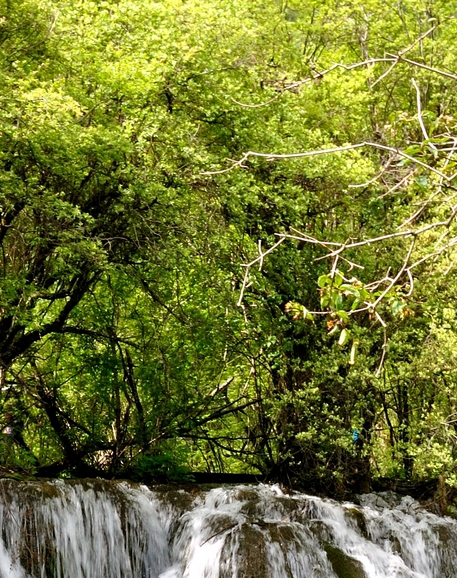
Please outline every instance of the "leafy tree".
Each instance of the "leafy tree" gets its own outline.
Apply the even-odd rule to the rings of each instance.
[[[456,32],[449,3],[394,3],[314,0],[306,3],[225,2],[125,0],[114,2],[21,1],[4,5],[0,29],[1,106],[0,235],[2,254],[0,285],[0,357],[3,415],[13,414],[17,434],[18,462],[41,473],[140,475],[147,479],[182,476],[185,470],[249,471],[330,492],[368,488],[373,477],[430,478],[443,471],[448,483],[455,483],[453,374],[452,283],[442,278],[453,262],[454,56],[448,49]]]

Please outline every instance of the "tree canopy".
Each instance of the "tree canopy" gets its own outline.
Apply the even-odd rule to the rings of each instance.
[[[147,480],[182,479],[197,471],[250,473],[327,492],[368,489],[375,479],[436,481],[456,487],[457,339],[455,331],[456,101],[457,59],[452,48],[457,26],[450,2],[367,0],[243,3],[238,0],[120,0],[116,1],[6,0],[0,4],[0,245],[0,416],[3,468],[43,475],[127,475]]]

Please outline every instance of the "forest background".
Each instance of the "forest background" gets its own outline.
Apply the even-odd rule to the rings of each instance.
[[[248,473],[333,495],[370,488],[377,481],[432,482],[457,487],[457,337],[455,323],[456,164],[457,4],[448,0],[284,1],[194,0],[1,0],[0,5],[0,417],[3,471],[40,475],[127,476],[148,481],[191,479],[191,472]]]

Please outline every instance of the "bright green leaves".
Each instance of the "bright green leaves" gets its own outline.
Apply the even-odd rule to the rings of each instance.
[[[375,309],[381,305],[380,297],[386,303],[392,315],[397,316],[402,313],[406,305],[406,300],[402,297],[403,289],[395,286],[389,286],[387,292],[380,289],[375,291],[371,290],[369,286],[364,285],[360,280],[354,277],[347,280],[340,271],[336,271],[333,278],[326,274],[319,277],[318,282],[320,297],[320,302],[322,310],[326,310],[340,318],[342,322],[348,322],[350,318],[358,313],[366,312],[373,314]]]
[[[47,66],[46,60],[55,56],[53,45],[52,32],[57,19],[57,13],[52,3],[46,0],[16,0],[12,2],[2,2],[0,10],[0,67],[2,76],[6,72],[14,77],[20,78],[24,74],[34,75],[37,65],[41,64],[46,70]]]
[[[349,322],[349,316],[361,308],[366,308],[370,301],[371,296],[358,279],[354,278],[347,280],[341,272],[337,270],[334,274],[333,279],[330,275],[324,274],[319,277],[318,282],[320,297],[320,304],[323,311],[328,311],[335,315],[344,323]]]
[[[314,318],[312,314],[302,305],[296,302],[291,301],[291,302],[286,303],[285,307],[285,311],[291,315],[293,320],[301,319],[306,320],[313,322]]]
[[[406,302],[401,300],[399,300],[394,297],[387,301],[390,301],[389,305],[393,316],[398,316],[406,313]]]
[[[384,315],[388,315],[395,319],[402,319],[412,312],[407,307],[407,303],[402,294],[402,289],[395,286],[390,287],[387,292],[380,289],[372,291],[359,280],[354,277],[347,279],[341,271],[337,270],[332,274],[322,274],[317,281],[320,297],[320,311],[310,311],[303,305],[294,301],[288,302],[285,307],[285,312],[291,315],[294,321],[302,319],[314,322],[317,316],[324,316],[326,320],[326,325],[329,336],[338,336],[337,343],[342,348],[350,344],[349,364],[354,365],[357,349],[360,344],[360,339],[354,331],[357,327],[359,318],[367,318],[372,325],[381,324],[384,328],[386,325],[378,310]]]

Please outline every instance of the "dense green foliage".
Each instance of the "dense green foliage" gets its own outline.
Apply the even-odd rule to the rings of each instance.
[[[102,473],[155,479],[185,477],[189,471],[250,472],[331,492],[368,487],[374,478],[430,480],[457,485],[457,335],[455,331],[454,214],[455,126],[457,58],[452,48],[457,29],[451,2],[406,0],[399,2],[364,1],[254,2],[198,0],[92,0],[0,0],[0,385],[0,424],[3,429],[3,467],[46,475]],[[251,156],[239,167],[224,171],[248,151],[285,154],[340,147],[364,142],[379,144],[322,155],[280,160]],[[322,258],[330,251],[314,240],[345,244],[397,233],[405,222],[424,233],[389,238],[347,249],[340,260]],[[278,240],[277,234],[295,234],[245,273],[243,267]],[[410,60],[371,62],[407,49]],[[332,65],[368,62],[351,69]]]

